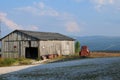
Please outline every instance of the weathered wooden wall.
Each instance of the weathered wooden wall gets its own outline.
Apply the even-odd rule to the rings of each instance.
[[[38,48],[38,57],[43,56],[41,55],[55,54],[62,55],[66,55],[73,54],[74,52],[74,41],[66,41],[68,40],[64,41],[54,40],[42,41],[36,40],[36,39],[31,37],[31,36],[26,35],[19,32],[14,32],[8,35],[3,39],[2,40],[2,57],[7,58],[12,58],[25,57],[25,49],[28,47],[34,47]]]
[[[38,47],[38,40],[37,42],[34,38],[30,37],[27,36],[18,32],[15,32],[5,37],[2,41],[2,57],[7,58],[12,58],[25,57],[25,49],[26,47],[30,47],[29,40],[31,43],[31,47]]]
[[[55,54],[59,54],[57,55],[61,54],[59,55],[65,55],[74,54],[74,41],[40,41],[40,43],[38,44],[40,44],[39,48],[40,52],[39,50],[41,57],[42,55]]]

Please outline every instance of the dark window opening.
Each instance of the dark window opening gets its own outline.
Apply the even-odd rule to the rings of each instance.
[[[33,59],[37,59],[38,57],[38,48],[34,47],[27,47],[25,50],[25,57],[28,58]]]

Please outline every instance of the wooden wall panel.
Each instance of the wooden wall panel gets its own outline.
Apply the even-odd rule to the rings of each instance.
[[[40,41],[40,48],[39,46],[40,52],[41,57],[43,55],[54,54],[58,54],[65,55],[74,54],[74,46],[73,48],[74,44],[74,41]]]
[[[12,33],[7,36],[3,39],[2,40],[2,57],[10,58],[25,57],[25,49],[29,47],[39,47],[38,48],[39,57],[43,55],[53,54],[64,55],[69,55],[74,53],[74,41],[63,41],[55,40],[49,41],[51,40],[45,41],[38,41],[34,38],[31,37],[24,34],[22,34],[19,32],[16,32]],[[31,46],[30,45],[31,43]]]

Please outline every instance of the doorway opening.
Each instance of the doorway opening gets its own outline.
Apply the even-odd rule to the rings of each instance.
[[[25,57],[28,58],[33,59],[37,59],[38,57],[38,48],[36,47],[26,47],[25,52]]]

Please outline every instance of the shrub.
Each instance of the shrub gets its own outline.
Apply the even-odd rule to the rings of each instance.
[[[75,44],[75,53],[78,53],[80,50],[80,42],[78,40]]]

